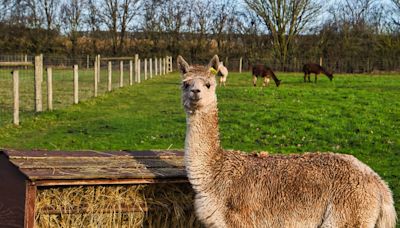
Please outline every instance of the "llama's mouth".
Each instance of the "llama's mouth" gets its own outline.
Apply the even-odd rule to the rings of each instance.
[[[202,99],[199,97],[193,97],[190,99],[192,103],[196,103],[200,101]]]

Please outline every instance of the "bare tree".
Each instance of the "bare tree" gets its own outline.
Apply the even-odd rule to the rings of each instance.
[[[29,25],[34,28],[38,28],[41,27],[43,20],[43,18],[40,12],[40,10],[38,4],[36,0],[26,0],[26,1],[23,7],[26,9],[26,16],[28,24]]]
[[[135,16],[139,14],[139,0],[104,0],[103,8],[102,13],[103,22],[105,23],[108,28],[111,35],[112,45],[112,49],[114,56],[117,52],[118,47],[121,52],[124,45],[126,33],[129,24]]]
[[[106,25],[107,26],[111,36],[112,48],[113,55],[117,53],[118,31],[118,4],[119,6],[118,0],[104,0],[103,8],[102,13],[102,17],[103,21]]]
[[[59,1],[55,0],[37,0],[38,2],[38,4],[42,12],[40,13],[42,13],[46,23],[46,29],[49,30],[53,29],[55,25],[56,12],[57,10]]]
[[[0,15],[0,22],[6,21],[5,20],[7,17],[8,16],[11,3],[11,1],[7,0],[0,0],[0,12],[3,12]]]
[[[93,53],[97,53],[97,39],[96,34],[100,29],[100,23],[101,23],[98,6],[96,5],[95,0],[88,0],[87,5],[87,14],[85,18],[85,23],[88,27],[92,41],[92,49]]]
[[[395,17],[392,18],[394,19],[392,19],[394,23],[398,26],[400,26],[400,0],[391,0],[394,6],[394,11]]]
[[[200,56],[202,54],[201,51],[205,47],[207,47],[207,33],[211,33],[212,26],[212,22],[213,10],[209,10],[215,8],[215,2],[211,0],[196,0],[192,2],[192,7],[191,11],[193,15],[193,23],[195,30],[196,37],[195,42],[196,43],[195,48],[195,52],[192,52],[192,55]]]
[[[160,31],[165,34],[164,38],[167,42],[165,49],[170,52],[174,55],[177,55],[179,51],[178,41],[182,32],[184,31],[185,23],[187,22],[187,18],[190,10],[190,4],[189,0],[177,0],[175,1],[164,1],[159,5],[160,9],[160,18],[159,16],[160,24]]]
[[[128,25],[130,24],[134,17],[139,15],[140,9],[140,0],[123,0],[120,6],[121,13],[120,16],[120,46],[119,44],[120,51],[122,51],[124,47],[127,29],[128,29]]]
[[[237,9],[238,3],[236,0],[225,0],[223,1],[217,2],[213,8],[213,12],[211,30],[214,35],[218,45],[218,49],[227,55],[229,55],[230,49],[223,40],[229,39],[233,36],[240,34],[238,29],[240,26],[243,19],[239,17],[240,13],[238,7]]]
[[[289,49],[296,35],[297,35],[319,14],[321,7],[315,0],[244,0],[248,7],[258,15],[265,24],[272,37],[273,49],[281,64],[284,67],[287,61]]]
[[[68,0],[62,4],[60,12],[61,22],[64,29],[68,35],[69,38],[72,44],[72,55],[75,56],[76,54],[77,44],[79,33],[79,29],[83,28],[82,27],[83,14],[83,10],[85,7],[85,0]]]

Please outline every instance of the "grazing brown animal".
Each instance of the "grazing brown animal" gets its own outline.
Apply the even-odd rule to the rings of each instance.
[[[330,80],[331,82],[333,78],[333,74],[330,72],[326,70],[321,66],[319,64],[313,63],[308,63],[303,66],[304,78],[304,82],[306,82],[306,78],[308,75],[308,82],[312,82],[310,80],[310,74],[313,73],[315,74],[315,84],[317,81],[317,77],[321,72],[327,76]]]
[[[191,66],[179,55],[177,61],[182,79],[182,101],[186,114],[185,165],[188,178],[196,194],[195,199],[196,216],[208,227],[235,228],[244,228],[257,227],[270,228],[283,227],[287,228],[308,227],[317,227],[326,228],[330,227],[395,228],[396,214],[391,192],[387,185],[373,170],[351,155],[328,153],[311,153],[287,155],[270,155],[266,153],[260,156],[251,155],[237,151],[222,149],[219,134],[217,100],[216,91],[216,76],[210,72],[210,67],[217,68],[219,61],[218,56],[214,56],[207,66]]]
[[[267,67],[264,65],[253,65],[252,67],[253,85],[256,86],[257,77],[261,76],[262,77],[264,78],[263,86],[268,86],[271,76],[272,78],[275,82],[276,86],[279,87],[281,80],[278,79],[274,73],[271,68]]]

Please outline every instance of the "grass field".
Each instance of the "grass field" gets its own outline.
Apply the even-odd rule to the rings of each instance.
[[[230,73],[226,88],[218,88],[220,127],[223,148],[237,149],[245,151],[259,151],[264,150],[274,153],[299,153],[309,151],[328,151],[352,154],[376,170],[389,184],[394,193],[397,211],[400,210],[400,75],[336,75],[332,83],[325,76],[321,76],[318,83],[304,83],[300,73],[278,73],[278,77],[283,80],[281,87],[277,88],[273,85],[268,88],[252,87],[250,73]],[[185,129],[185,115],[180,103],[180,77],[175,73],[147,81],[143,83],[117,90],[111,93],[106,93],[96,99],[90,99],[80,104],[50,112],[23,118],[20,127],[15,127],[10,124],[3,125],[0,132],[0,147],[22,149],[77,150],[87,149],[102,150],[182,149],[184,145]]]
[[[53,108],[58,109],[67,107],[73,104],[73,72],[72,68],[53,68]],[[12,123],[13,103],[12,93],[13,91],[13,84],[12,80],[11,69],[0,69],[0,127],[8,123]],[[20,81],[20,111],[21,119],[32,117],[34,114],[34,76],[33,69],[19,69]],[[79,69],[79,99],[83,101],[88,99],[94,96],[94,73],[93,69]],[[98,84],[98,94],[104,94],[107,90],[107,81],[108,73],[106,69],[102,68],[100,81]],[[43,110],[47,110],[47,77],[45,71],[42,85],[43,97]],[[119,79],[120,75],[119,66],[114,65],[114,68],[118,67],[118,69],[113,69],[112,82],[112,88],[115,89],[119,87]],[[125,64],[124,69],[124,85],[129,85],[129,70]],[[142,73],[142,80],[144,80],[144,76]]]

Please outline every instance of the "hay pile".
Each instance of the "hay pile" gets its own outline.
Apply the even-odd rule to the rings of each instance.
[[[35,227],[166,227],[201,227],[200,222],[196,220],[193,208],[193,201],[194,193],[189,183],[181,184],[159,184],[137,185],[112,185],[90,186],[54,187],[38,188],[36,200]]]

